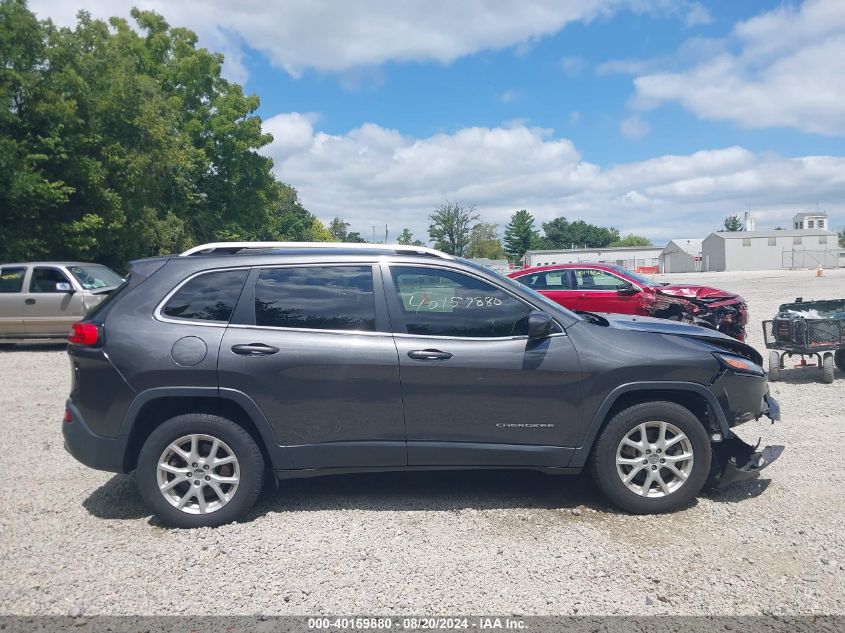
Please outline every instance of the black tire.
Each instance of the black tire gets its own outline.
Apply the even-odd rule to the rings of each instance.
[[[773,350],[769,352],[768,363],[768,382],[778,382],[781,378],[780,356],[779,352]]]
[[[828,352],[823,355],[821,367],[821,382],[825,384],[831,384],[834,380],[834,361],[833,354]]]
[[[167,525],[180,528],[214,527],[240,519],[252,508],[263,486],[265,468],[263,456],[257,444],[244,428],[225,418],[207,414],[186,414],[169,419],[154,430],[146,440],[139,454],[136,478],[139,491],[150,509]],[[202,514],[191,514],[172,505],[159,489],[158,476],[158,463],[165,450],[178,439],[193,434],[205,435],[221,440],[234,455],[239,471],[239,481],[230,498],[218,509]],[[185,490],[190,490],[191,483],[188,479]],[[221,469],[218,474],[228,475]],[[212,490],[212,499],[217,499]],[[199,501],[194,497],[194,505]]]
[[[636,514],[654,514],[674,511],[690,503],[697,495],[705,483],[710,469],[712,454],[708,435],[701,421],[687,409],[673,402],[655,401],[636,405],[622,411],[613,417],[602,431],[593,449],[590,462],[591,471],[598,486],[613,504],[626,511]],[[628,488],[617,471],[616,458],[617,449],[624,438],[641,424],[650,422],[667,422],[679,429],[688,439],[693,455],[691,468],[686,479],[674,490],[659,497],[644,497]],[[659,465],[656,470],[662,474],[664,467]]]
[[[838,367],[840,371],[845,372],[845,349],[840,349],[842,350],[837,350],[834,354],[834,364]]]

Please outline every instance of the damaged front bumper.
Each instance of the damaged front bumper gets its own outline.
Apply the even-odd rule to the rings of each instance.
[[[731,437],[712,444],[713,452],[713,461],[708,482],[711,487],[722,488],[744,481],[756,478],[763,469],[778,459],[784,450],[784,445],[765,446],[762,450],[757,450],[759,446],[750,446],[735,435]],[[780,420],[780,404],[767,393],[763,400],[763,405],[761,412],[773,421]]]

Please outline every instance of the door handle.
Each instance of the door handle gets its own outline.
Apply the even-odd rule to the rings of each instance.
[[[433,349],[426,349],[424,350],[413,350],[408,352],[408,356],[412,359],[419,360],[446,360],[452,358],[453,355],[451,353]]]
[[[32,305],[36,304],[36,300],[31,298],[29,298],[25,300],[25,304],[28,305]]]
[[[263,356],[275,354],[279,351],[279,348],[259,343],[253,343],[251,344],[238,344],[231,347],[232,352],[239,355],[250,356]]]

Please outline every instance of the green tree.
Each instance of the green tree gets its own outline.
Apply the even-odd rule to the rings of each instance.
[[[539,237],[534,227],[535,218],[526,210],[523,209],[515,212],[512,216],[509,223],[506,227],[504,235],[504,251],[510,261],[516,262],[519,261],[524,257],[525,253],[535,245]]]
[[[354,231],[348,233],[345,241],[349,243],[366,243],[366,238],[365,240],[358,231]]]
[[[411,231],[407,228],[403,228],[402,232],[398,238],[398,243],[404,245],[425,246],[424,242],[419,240],[415,239]]]
[[[652,241],[645,237],[632,234],[629,234],[615,241],[610,244],[611,247],[627,247],[652,246]]]
[[[0,0],[0,128],[0,260],[49,258],[97,260],[120,268],[130,258],[177,251],[199,242],[233,239],[310,239],[318,233],[313,215],[302,207],[295,190],[274,178],[271,160],[258,152],[273,139],[262,131],[257,96],[245,95],[240,86],[221,77],[222,55],[196,47],[196,35],[188,29],[172,27],[157,13],[132,9],[133,27],[126,19],[95,20],[81,11],[74,28],[57,28],[49,21],[39,22],[21,0]]]
[[[497,225],[492,223],[479,222],[470,229],[469,242],[466,253],[467,257],[474,258],[478,258],[499,259],[504,257],[504,250],[501,241],[498,236]]]
[[[450,254],[458,256],[463,256],[469,243],[470,224],[479,218],[475,205],[463,206],[460,202],[454,203],[446,201],[429,216],[430,223],[429,230],[429,236],[435,248]]]
[[[412,244],[413,240],[413,235],[408,228],[403,228],[398,238],[398,244],[407,245]]]
[[[838,232],[838,239],[839,247],[844,248],[845,248],[845,227],[843,227],[843,229]]]
[[[725,218],[723,225],[725,231],[731,232],[735,232],[743,230],[743,222],[741,218],[737,215],[732,215]]]
[[[618,230],[612,227],[603,227],[580,220],[570,222],[564,217],[558,217],[542,225],[546,240],[550,243],[550,248],[559,249],[582,248],[599,248],[606,247],[620,240],[620,236]]]
[[[328,229],[331,234],[334,241],[340,242],[344,242],[347,240],[350,223],[339,217],[334,217],[330,223]]]

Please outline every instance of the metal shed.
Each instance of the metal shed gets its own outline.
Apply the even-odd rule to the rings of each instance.
[[[715,232],[705,238],[702,244],[702,271],[770,270],[786,268],[814,268],[820,264],[825,267],[841,266],[840,261],[837,235],[830,231],[818,229],[788,230]]]
[[[524,257],[524,266],[529,267],[553,264],[574,263],[585,261],[617,264],[632,270],[639,268],[649,268],[658,266],[659,256],[664,247],[658,246],[649,246],[645,247],[615,247],[553,250],[529,250]]]
[[[660,254],[660,262],[661,272],[666,273],[678,273],[695,272],[701,270],[701,264],[702,244],[703,240],[699,239],[676,239],[669,242]]]

